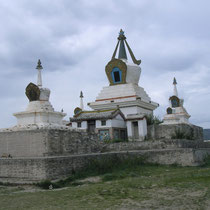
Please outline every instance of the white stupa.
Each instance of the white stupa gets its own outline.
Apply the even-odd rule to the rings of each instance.
[[[29,99],[29,103],[25,111],[12,114],[17,118],[17,127],[24,127],[36,125],[37,126],[47,126],[51,125],[56,126],[62,126],[62,122],[63,118],[66,114],[62,112],[60,112],[54,111],[54,109],[51,104],[49,100],[50,95],[50,91],[48,88],[44,88],[42,87],[42,83],[41,70],[43,69],[40,61],[39,59],[36,69],[38,70],[38,74],[37,85],[30,83],[29,84],[26,88],[26,95]]]
[[[189,124],[189,120],[190,116],[187,112],[183,105],[184,103],[184,99],[180,99],[178,96],[178,93],[176,85],[177,85],[176,79],[174,77],[173,83],[174,87],[173,96],[172,95],[169,99],[169,106],[166,111],[167,111],[167,113],[164,117],[162,125],[163,124],[180,124],[184,123],[185,124]]]
[[[140,77],[141,72],[141,68],[139,66],[142,60],[136,60],[133,53],[126,40],[124,33],[121,28],[120,34],[119,32],[118,42],[112,57],[111,61],[106,65],[105,69],[107,77],[109,81],[109,86],[104,87],[98,95],[95,101],[88,104],[88,105],[95,110],[111,109],[119,107],[125,116],[127,116],[130,114],[152,114],[154,109],[158,107],[157,103],[153,102],[143,88],[138,85]],[[128,62],[125,47],[125,43],[132,59],[133,63]],[[119,51],[119,55],[117,60],[115,57],[118,49],[120,43]]]
[[[146,92],[142,87],[138,85],[140,77],[141,72],[141,68],[139,66],[142,60],[136,60],[136,59],[131,49],[126,40],[124,33],[121,28],[119,35],[117,44],[111,60],[105,67],[106,74],[109,81],[109,86],[104,87],[98,95],[95,101],[87,104],[93,109],[101,111],[102,110],[120,109],[120,110],[124,115],[126,119],[127,133],[129,139],[139,139],[143,140],[147,134],[147,127],[145,115],[153,114],[153,110],[158,107],[158,103],[153,102]],[[133,62],[128,62],[125,46],[126,45],[131,58]],[[118,48],[119,45],[119,54],[118,59],[115,59]]]

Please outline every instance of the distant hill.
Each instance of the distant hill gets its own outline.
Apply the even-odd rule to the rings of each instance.
[[[210,140],[210,129],[205,129],[203,130],[204,136],[204,140]]]

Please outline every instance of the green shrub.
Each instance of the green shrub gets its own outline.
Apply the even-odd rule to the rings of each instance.
[[[190,133],[187,133],[183,131],[179,128],[175,130],[174,134],[171,135],[171,138],[174,139],[184,139],[193,140],[193,135],[194,137],[193,133],[193,129],[191,127]]]
[[[191,140],[195,139],[194,138],[194,132],[193,128],[190,128],[190,132],[187,134],[186,135],[186,139]]]
[[[43,181],[36,184],[38,186],[44,189],[49,189],[50,185],[52,185],[52,182],[49,180],[43,180]]]
[[[152,114],[148,115],[146,115],[147,125],[159,124],[163,122],[159,117],[155,116]]]
[[[202,167],[210,166],[210,155],[206,155],[206,157],[204,158],[202,166],[204,166]]]
[[[172,134],[171,138],[174,139],[185,139],[185,134],[182,130],[181,132],[181,129],[176,129],[174,133],[175,134]]]

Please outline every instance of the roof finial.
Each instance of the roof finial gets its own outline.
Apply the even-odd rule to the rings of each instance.
[[[121,29],[119,33],[118,40],[120,41],[120,45],[118,58],[121,59],[126,59],[127,61],[127,54],[126,53],[124,41],[126,38],[124,34],[124,31]]]
[[[43,67],[42,67],[40,59],[38,59],[38,61],[36,69],[43,69]]]
[[[81,90],[80,94],[80,98],[81,98],[85,97],[83,96],[83,92]]]
[[[42,87],[42,82],[41,71],[43,68],[41,64],[41,62],[39,58],[36,69],[38,70],[38,74],[37,83],[38,87]]]
[[[141,61],[142,60],[136,60],[136,59],[131,49],[126,40],[126,38],[124,34],[124,31],[121,29],[119,33],[118,40],[116,47],[112,56],[112,59],[116,59],[115,58],[119,44],[120,44],[119,50],[119,54],[118,59],[126,59],[127,61],[127,56],[125,48],[125,43],[127,47],[130,55],[132,59],[133,63],[138,64],[136,65],[140,65]]]
[[[174,90],[174,95],[178,97],[178,93],[176,85],[177,84],[175,76],[173,80]]]
[[[175,86],[177,83],[176,78],[174,76],[173,83]]]
[[[120,28],[119,37],[118,35],[118,40],[125,40],[126,38],[124,34],[124,31],[121,29]]]
[[[80,106],[81,110],[84,110],[83,98],[84,96],[83,97],[83,92],[81,90],[80,95]]]

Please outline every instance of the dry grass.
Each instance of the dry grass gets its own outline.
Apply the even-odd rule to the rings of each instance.
[[[22,187],[14,186],[4,186],[0,187],[0,209],[6,210],[9,209],[18,209],[22,210],[27,209],[51,209],[49,210],[58,209],[66,210],[65,209],[123,209],[162,209],[209,209],[210,199],[210,167],[185,167],[141,165],[134,165],[129,168],[119,168],[108,173],[102,174],[99,176],[72,181],[79,183],[77,186],[72,184],[69,186],[64,188],[49,190],[35,189],[31,186]]]

